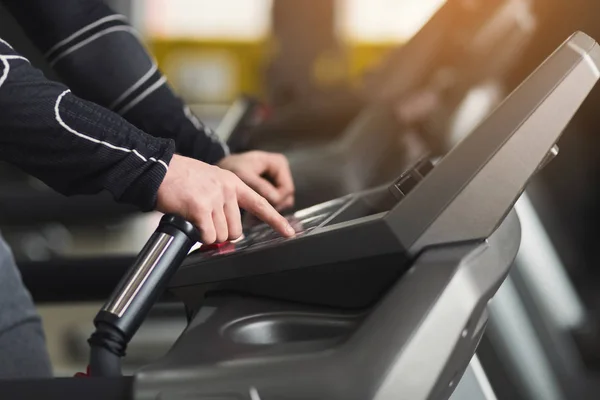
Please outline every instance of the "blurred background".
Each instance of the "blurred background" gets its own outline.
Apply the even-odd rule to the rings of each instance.
[[[319,196],[322,187],[331,188],[321,175],[335,175],[337,195],[387,182],[425,152],[440,156],[463,137],[571,33],[580,29],[600,41],[600,3],[591,0],[115,0],[106,2],[128,18],[140,34],[173,88],[191,107],[196,115],[241,150],[256,148],[283,151],[288,155],[298,184],[299,205],[328,200]],[[92,318],[104,297],[155,228],[159,217],[112,204],[106,196],[65,199],[50,192],[44,185],[5,165],[0,170],[0,230],[9,242],[42,313],[57,374],[67,376],[84,367]],[[597,224],[600,218],[600,149],[597,132],[600,127],[600,92],[595,90],[560,141],[560,156],[541,173],[529,193],[567,278],[574,288],[585,317],[578,322],[583,329],[594,325],[600,312],[600,278]],[[134,369],[165,352],[186,323],[176,303],[167,303],[158,308],[131,345],[129,363]],[[56,77],[7,13],[0,9],[0,36],[10,41],[50,77]],[[353,165],[365,150],[377,163]],[[600,335],[585,338],[588,349],[600,348]]]

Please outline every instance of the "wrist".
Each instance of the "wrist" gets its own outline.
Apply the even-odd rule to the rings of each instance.
[[[174,145],[166,149],[164,153],[159,157],[154,158],[156,161],[150,159],[142,165],[131,168],[132,174],[137,175],[130,185],[123,192],[120,196],[114,196],[118,201],[135,205],[143,211],[151,211],[156,209],[159,189],[166,178],[169,167],[175,157],[182,157],[174,154]]]

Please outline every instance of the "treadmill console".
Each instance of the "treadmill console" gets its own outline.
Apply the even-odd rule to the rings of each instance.
[[[434,167],[431,159],[425,158],[406,171],[394,182],[387,189],[381,188],[362,193],[349,195],[304,209],[284,216],[296,231],[295,239],[309,234],[320,229],[385,213],[391,209],[409,193]],[[253,219],[252,222],[245,225],[244,235],[238,240],[217,244],[202,246],[191,254],[198,261],[245,250],[254,250],[268,245],[273,246],[288,239],[283,238],[268,225]]]
[[[240,239],[219,244],[202,246],[196,252],[192,253],[198,260],[243,250],[253,250],[268,245],[275,245],[286,240],[293,240],[310,234],[324,228],[369,217],[387,212],[412,190],[434,166],[428,159],[411,168],[386,189],[380,188],[373,191],[350,195],[336,199],[286,215],[284,215],[296,232],[296,236],[292,239],[284,239],[267,224],[254,220],[245,226],[245,233]]]
[[[390,185],[351,195],[300,211],[287,217],[299,232],[295,238],[282,239],[263,223],[249,228],[239,242],[199,250],[188,257],[171,282],[172,290],[203,287],[207,290],[228,290],[337,307],[365,307],[378,299],[391,283],[408,268],[409,260],[426,248],[443,243],[481,241],[490,236],[511,209],[530,179],[544,163],[564,129],[599,78],[600,51],[597,44],[583,33],[576,33],[560,47],[471,133],[435,165],[425,160],[404,172]],[[312,291],[294,289],[302,285],[311,287]],[[336,278],[343,269],[343,282]],[[329,294],[332,290],[340,292],[333,296]]]

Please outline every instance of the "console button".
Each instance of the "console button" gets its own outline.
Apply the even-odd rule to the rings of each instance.
[[[231,243],[229,242],[225,242],[221,243],[216,243],[208,245],[202,245],[198,250],[198,252],[202,253],[209,252],[214,250],[218,250],[223,247]]]
[[[433,163],[428,159],[423,161],[416,167],[416,169],[422,177],[425,177],[434,167]]]
[[[398,183],[397,186],[403,195],[407,195],[419,182],[419,181],[414,175],[410,174],[401,179]]]

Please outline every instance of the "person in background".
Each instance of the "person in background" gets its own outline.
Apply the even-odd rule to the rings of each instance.
[[[44,54],[48,62],[64,83],[49,81],[8,43],[0,38],[0,160],[13,164],[63,194],[94,194],[105,190],[111,193],[116,201],[135,205],[145,211],[154,210],[181,215],[198,226],[205,244],[235,239],[242,234],[240,207],[262,219],[284,236],[294,236],[293,228],[277,211],[294,205],[294,187],[288,164],[283,155],[259,152],[232,155],[211,130],[204,126],[173,92],[124,16],[116,14],[100,0],[0,0],[20,24],[30,39]],[[9,249],[0,237],[0,378],[33,377],[50,377],[52,373],[41,324],[30,295],[24,287]]]

